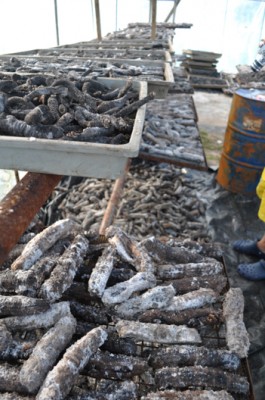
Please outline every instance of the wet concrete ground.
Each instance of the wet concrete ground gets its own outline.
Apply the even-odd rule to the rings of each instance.
[[[231,106],[232,97],[224,94],[220,91],[213,92],[201,91],[195,91],[193,97],[198,117],[198,126],[200,131],[208,166],[216,170],[219,165],[221,151],[225,135],[225,131]]]
[[[259,206],[259,199],[254,195],[250,197],[243,194],[234,194],[221,187],[216,180],[216,171],[209,172],[208,186],[201,189],[200,195],[208,205],[206,215],[208,232],[213,241],[222,243],[224,248],[224,260],[227,270],[229,281],[231,287],[240,287],[244,293],[245,303],[245,324],[248,331],[251,343],[248,360],[253,384],[255,400],[265,400],[265,280],[256,282],[246,280],[237,273],[237,265],[242,262],[255,262],[256,259],[236,253],[232,248],[232,243],[236,240],[243,238],[254,239],[262,236],[265,232],[265,224],[257,218],[257,214]],[[232,98],[222,94],[219,96],[201,92],[195,94],[194,98],[199,120],[199,127],[211,133],[215,141],[224,139]],[[214,168],[215,161],[211,164]]]

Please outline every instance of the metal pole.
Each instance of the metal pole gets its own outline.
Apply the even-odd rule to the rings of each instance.
[[[94,0],[90,0],[91,2],[91,9],[92,21],[93,31],[95,28],[95,22],[94,7]]]
[[[97,37],[100,42],[102,40],[101,29],[100,13],[99,0],[95,0],[95,10],[96,16],[97,32]]]
[[[55,16],[56,32],[57,46],[59,46],[59,33],[58,18],[57,0],[54,0],[54,6]]]
[[[152,19],[152,0],[149,0],[149,22],[151,25]]]
[[[155,40],[156,36],[156,20],[157,6],[157,2],[156,0],[152,0],[152,24],[151,39],[154,40]]]
[[[117,32],[118,28],[118,0],[116,0],[116,18],[115,29]]]

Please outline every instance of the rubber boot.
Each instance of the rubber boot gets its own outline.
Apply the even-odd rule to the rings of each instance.
[[[238,273],[244,278],[248,280],[254,281],[265,280],[265,261],[263,260],[259,260],[258,262],[254,263],[249,263],[239,264],[237,268]]]
[[[265,253],[262,252],[257,246],[257,241],[259,240],[239,240],[233,243],[233,249],[238,252],[246,255],[255,256],[260,259],[261,259],[265,260]]]

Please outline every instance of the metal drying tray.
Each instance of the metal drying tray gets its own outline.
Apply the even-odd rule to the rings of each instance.
[[[117,64],[126,64],[136,66],[155,67],[159,67],[163,68],[164,74],[164,80],[160,80],[146,79],[148,86],[148,93],[155,92],[156,98],[158,99],[162,99],[166,97],[169,89],[175,82],[174,76],[171,64],[167,62],[158,60],[141,60],[137,59],[101,58],[94,58],[86,59],[86,62],[94,62],[100,66],[108,63]],[[41,56],[37,56],[27,57],[25,54],[23,57],[20,53],[17,57],[19,59],[33,59],[41,61],[54,62],[67,61],[75,61],[77,65],[84,64],[84,58],[80,57],[69,57]],[[0,56],[0,60],[4,61],[10,59],[10,56],[4,55]],[[141,80],[141,75],[139,75],[134,77],[132,76],[133,79]],[[120,79],[126,79],[124,77]]]
[[[146,105],[143,105],[137,110],[131,135],[130,140],[127,144],[119,145],[92,143],[69,142],[52,139],[44,139],[2,136],[0,134],[0,168],[52,174],[88,177],[114,179],[120,176],[123,172],[128,159],[138,156],[145,116]],[[123,79],[97,78],[100,82],[105,84],[108,88],[113,89],[124,86],[126,81]],[[147,82],[134,81],[132,86],[139,94],[139,100],[147,95]]]
[[[164,74],[164,80],[159,80],[147,79],[148,87],[148,93],[155,92],[156,99],[163,99],[167,96],[169,88],[175,81],[172,69],[172,66],[168,63],[163,61],[155,60],[148,60],[126,59],[121,59],[117,58],[113,59],[109,58],[94,58],[90,60],[99,64],[105,64],[109,62],[113,64],[115,63],[122,64],[126,64],[136,66],[140,66],[144,65],[146,67],[159,67],[163,68]],[[131,78],[135,78],[141,80],[141,75],[138,76]]]
[[[71,44],[63,45],[57,47],[60,48],[78,48],[83,49],[91,47],[98,48],[110,47],[125,48],[137,48],[144,47],[144,49],[163,49],[167,50],[171,53],[174,53],[174,49],[172,43],[170,39],[154,39],[156,40],[140,38],[136,39],[126,39],[128,38],[120,39],[122,38],[116,39],[107,39],[103,38],[102,40],[95,39],[91,41],[83,42],[79,42]]]
[[[37,49],[15,53],[2,54],[5,56],[15,57],[22,56],[35,56],[33,57],[42,56],[71,57],[87,59],[87,58],[100,57],[104,57],[109,58],[107,54],[113,54],[112,58],[115,60],[117,58],[122,58],[142,60],[158,60],[168,62],[172,64],[173,61],[170,52],[166,50],[157,49],[141,50],[130,48],[114,49],[116,48],[103,48],[105,49],[92,48],[84,50],[80,50],[77,48],[68,48],[52,47],[54,48]]]

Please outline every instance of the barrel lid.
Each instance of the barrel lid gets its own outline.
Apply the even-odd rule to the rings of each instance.
[[[240,96],[254,100],[265,102],[265,90],[255,89],[249,89],[239,88],[241,89],[237,89],[235,93]]]

